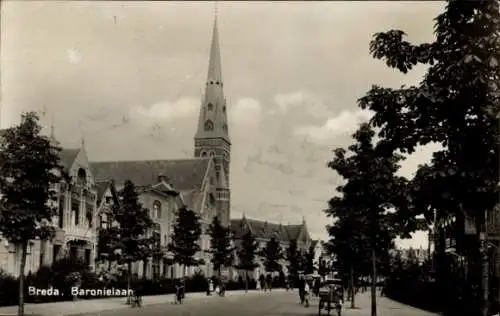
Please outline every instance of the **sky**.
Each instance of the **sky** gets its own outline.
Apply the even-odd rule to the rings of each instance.
[[[229,126],[232,142],[231,174],[232,200],[231,218],[243,216],[288,224],[299,223],[304,217],[313,238],[326,239],[325,225],[332,223],[323,211],[342,179],[325,165],[333,158],[332,149],[350,145],[352,134],[360,123],[369,119],[370,114],[359,109],[356,102],[374,84],[390,87],[418,84],[427,69],[420,67],[404,75],[369,56],[368,46],[373,33],[402,28],[412,43],[433,41],[433,19],[444,9],[444,2],[418,1],[330,2],[220,2],[217,9],[225,93],[228,101]],[[193,139],[208,66],[208,57],[214,14],[214,2],[55,1],[2,1],[0,62],[1,76],[1,128],[19,123],[20,112],[31,110],[43,112],[42,123],[47,127],[53,122],[56,136],[65,147],[78,147],[83,137],[90,161],[187,158],[193,156]],[[418,151],[403,163],[400,173],[410,178],[418,165],[427,162],[436,147],[428,146]],[[427,245],[425,233],[418,233],[410,240],[397,241],[402,247]]]

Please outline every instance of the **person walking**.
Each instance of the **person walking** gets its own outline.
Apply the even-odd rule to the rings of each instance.
[[[305,280],[303,276],[299,276],[298,287],[298,291],[300,300],[300,304],[304,304],[305,294],[304,296],[305,290]]]

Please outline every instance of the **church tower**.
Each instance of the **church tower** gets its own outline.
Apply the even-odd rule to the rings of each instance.
[[[194,139],[195,143],[194,150],[195,157],[213,157],[215,163],[217,195],[216,200],[217,209],[219,218],[224,225],[229,225],[230,215],[230,152],[231,144],[229,136],[227,115],[226,100],[223,91],[223,84],[217,20],[217,14],[214,21],[209,61],[208,73],[205,85],[205,91],[201,102],[198,127]]]

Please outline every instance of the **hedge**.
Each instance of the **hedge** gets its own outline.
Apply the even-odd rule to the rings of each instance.
[[[73,300],[70,289],[78,280],[80,289],[102,289],[104,288],[127,289],[127,281],[125,277],[112,281],[102,281],[84,265],[78,262],[71,261],[68,259],[64,259],[49,267],[42,267],[34,274],[29,274],[26,276],[25,289],[25,301],[28,303],[41,303]],[[175,292],[174,286],[176,280],[165,278],[154,279],[156,280],[142,279],[134,280],[133,288],[140,288],[144,296],[153,295],[171,294]],[[10,306],[18,304],[18,295],[19,283],[18,279],[0,272],[0,306]],[[193,276],[186,278],[186,292],[204,292],[207,288],[207,280],[202,274],[196,274]],[[64,293],[60,296],[29,295],[28,291],[29,287],[34,287],[38,289],[58,289],[59,293]],[[245,289],[245,282],[241,277],[236,281],[229,281],[226,286],[226,290],[241,290]],[[275,277],[273,281],[273,287],[278,288],[284,286],[283,277]],[[256,289],[256,281],[252,279],[248,283],[248,289]],[[99,296],[78,296],[78,299],[92,299],[99,298]]]

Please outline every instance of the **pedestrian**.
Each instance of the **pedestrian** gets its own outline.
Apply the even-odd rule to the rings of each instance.
[[[306,280],[304,287],[304,301],[306,309],[308,306],[309,308],[309,302],[310,288],[308,283]]]
[[[271,274],[268,274],[266,278],[266,285],[268,286],[266,286],[271,293],[272,289],[272,278]]]
[[[305,284],[305,280],[303,276],[299,276],[298,289],[300,301],[300,304],[303,304],[304,302],[305,297],[304,296]]]
[[[208,279],[207,286],[207,296],[210,296],[214,290],[214,285],[212,280],[210,279]]]

